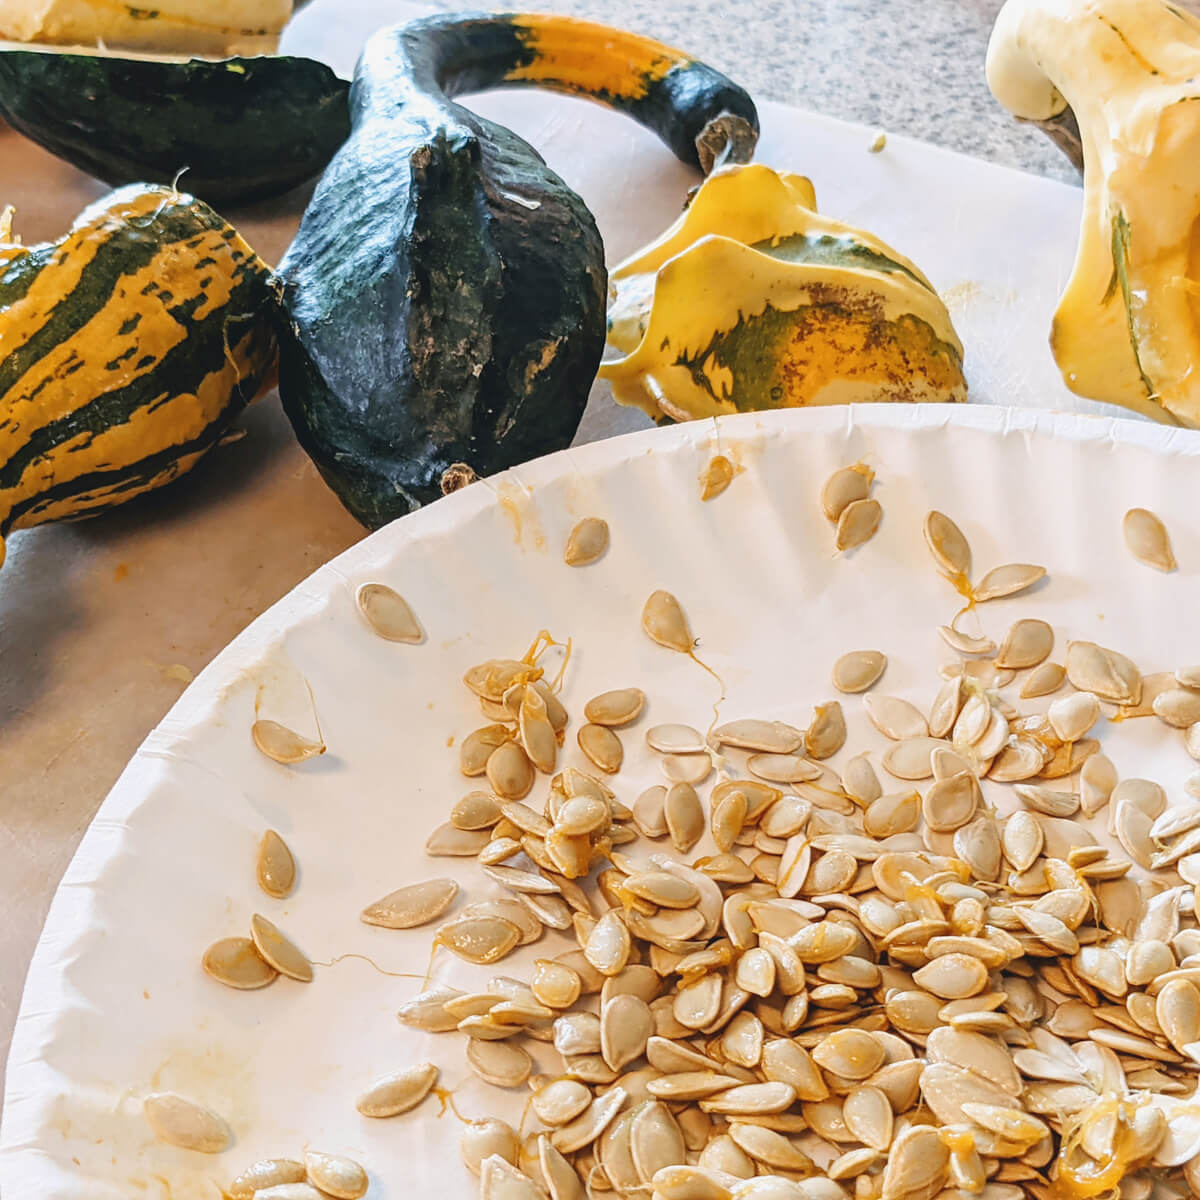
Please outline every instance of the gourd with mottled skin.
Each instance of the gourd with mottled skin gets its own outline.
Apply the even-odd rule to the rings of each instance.
[[[11,236],[11,211],[0,217],[0,539],[14,529],[89,516],[170,482],[196,464],[270,375],[275,356],[269,270],[231,226],[204,204],[171,189],[134,186],[106,196],[81,214],[68,234],[54,242],[25,248]]]

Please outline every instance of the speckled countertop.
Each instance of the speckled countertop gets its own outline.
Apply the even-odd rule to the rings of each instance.
[[[1037,128],[1016,124],[992,98],[983,75],[987,41],[1002,0],[738,0],[734,3],[692,0],[553,0],[537,7],[633,29],[700,55],[762,99],[769,99],[868,124],[1000,163],[1070,182],[1080,181],[1077,171]],[[454,0],[432,0],[436,7],[447,10],[463,7]]]

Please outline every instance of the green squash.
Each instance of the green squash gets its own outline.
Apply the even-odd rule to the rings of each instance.
[[[585,205],[523,139],[451,101],[457,93],[502,85],[536,85],[591,97],[621,109],[652,129],[685,161],[708,168],[716,161],[749,157],[758,132],[754,106],[744,91],[708,67],[652,41],[566,17],[480,16],[431,18],[374,34],[363,53],[351,91],[352,135],[328,167],[278,272],[282,305],[280,394],[297,436],[348,510],[374,528],[468,481],[568,445],[578,425],[605,341],[606,272],[601,238]]]
[[[317,175],[349,135],[348,84],[322,63],[298,57],[256,57],[213,60],[109,55],[100,52],[0,43],[0,113],[14,128],[60,158],[113,186],[143,181],[170,185],[182,171],[181,187],[213,204],[239,204],[279,195]]]

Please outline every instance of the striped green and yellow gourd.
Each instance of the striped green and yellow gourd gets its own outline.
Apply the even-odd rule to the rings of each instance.
[[[87,517],[172,481],[197,463],[271,374],[275,360],[269,269],[231,226],[205,204],[171,188],[134,185],[110,194],[82,213],[66,237],[28,248],[12,238],[10,211],[0,216],[0,563],[7,533],[47,522]]]

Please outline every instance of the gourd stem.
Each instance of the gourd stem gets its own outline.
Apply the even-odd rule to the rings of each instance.
[[[534,86],[590,99],[623,112],[658,135],[681,160],[708,172],[718,165],[750,161],[759,129],[756,108],[746,92],[714,69],[653,39],[562,16],[517,14],[437,15],[401,26],[369,43],[363,59],[372,69],[357,71],[351,102],[355,111],[399,112],[404,106],[443,102],[464,94],[499,87]],[[373,95],[367,79],[390,79],[397,82]]]

